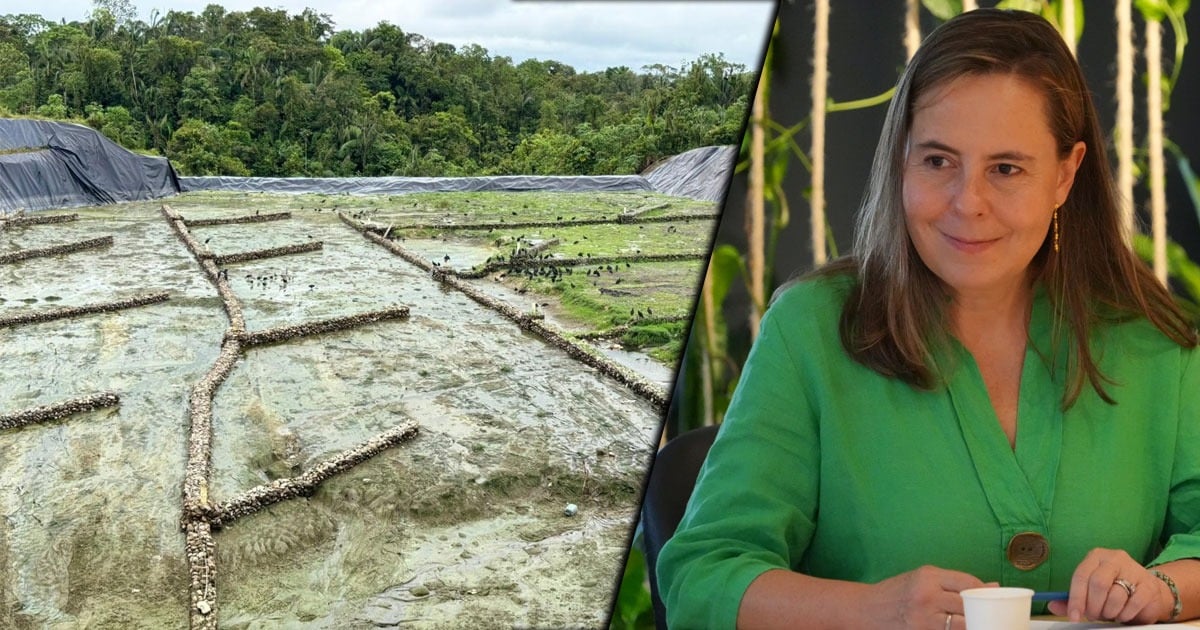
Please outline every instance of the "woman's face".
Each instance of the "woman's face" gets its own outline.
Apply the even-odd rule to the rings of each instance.
[[[903,174],[903,201],[908,233],[924,263],[959,296],[1011,291],[1025,286],[1029,264],[1047,237],[1055,205],[1065,201],[1086,146],[1079,141],[1065,159],[1059,159],[1040,91],[1014,74],[989,74],[960,77],[926,92],[915,102]],[[1062,247],[1077,247],[1081,244],[1065,242]]]

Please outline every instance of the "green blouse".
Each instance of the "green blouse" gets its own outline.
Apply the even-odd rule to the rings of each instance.
[[[1118,405],[1107,405],[1088,384],[1072,409],[1061,411],[1064,369],[1053,367],[1051,306],[1042,292],[1035,298],[1020,388],[1016,448],[1012,449],[995,416],[979,372],[969,352],[959,344],[939,359],[948,386],[926,392],[879,374],[849,358],[841,346],[837,323],[849,284],[848,279],[820,279],[797,284],[780,295],[767,312],[722,427],[703,468],[683,521],[660,555],[658,574],[672,628],[733,628],[745,588],[763,571],[784,567],[815,576],[871,583],[929,564],[970,573],[984,581],[1043,590],[1067,590],[1074,568],[1095,547],[1120,548],[1149,565],[1200,556],[1200,362],[1197,352],[1180,348],[1143,320],[1109,326],[1096,333],[1093,346],[1101,371],[1116,383],[1106,388]],[[1037,532],[1049,542],[1049,558],[1032,570],[1017,569],[1007,556],[1010,540],[1023,532]]]

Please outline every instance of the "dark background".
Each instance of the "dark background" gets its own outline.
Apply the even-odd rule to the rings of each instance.
[[[905,3],[901,1],[837,0],[831,3],[828,96],[838,103],[878,95],[895,85],[907,57],[903,44]],[[826,212],[840,252],[846,253],[851,243],[853,218],[861,199],[886,109],[885,104],[874,108],[828,114],[826,131]],[[810,0],[782,0],[779,10],[780,34],[775,41],[769,116],[787,127],[807,117],[811,107],[813,9]],[[1077,52],[1100,113],[1102,128],[1111,133],[1115,119],[1115,3],[1109,0],[1086,1],[1083,34]],[[1192,36],[1164,123],[1166,135],[1198,166],[1200,162],[1200,8],[1194,7],[1185,17]],[[793,157],[784,186],[792,210],[791,223],[781,236],[776,261],[775,286],[812,267],[809,209],[804,191],[810,184],[810,173]],[[1185,247],[1193,260],[1200,260],[1200,223],[1172,155],[1167,153],[1168,236]],[[747,184],[745,172],[734,176],[713,246],[730,243],[745,251],[744,210]],[[742,283],[736,283],[726,304],[732,356],[743,358],[749,346],[748,301]],[[1136,59],[1134,65],[1135,147],[1145,143],[1145,60],[1140,54],[1144,38],[1144,23],[1135,6],[1133,10]],[[1135,202],[1144,231],[1148,231],[1148,190],[1143,180],[1135,183]],[[1166,22],[1163,27],[1164,75],[1169,76],[1174,57],[1174,36]],[[922,36],[926,35],[941,22],[922,8]],[[809,133],[803,131],[796,139],[807,154],[809,147]],[[995,1],[980,1],[980,7],[994,6]]]

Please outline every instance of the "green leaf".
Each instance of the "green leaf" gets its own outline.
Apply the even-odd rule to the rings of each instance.
[[[1200,301],[1200,266],[1190,259],[1185,249],[1179,244],[1169,241],[1167,253],[1169,270],[1172,276],[1176,277],[1188,292],[1194,301]]]
[[[745,267],[740,253],[734,245],[724,244],[714,249],[709,264],[709,271],[712,275],[712,293],[714,309],[719,313],[730,287],[735,279],[743,274]]]
[[[1084,0],[1074,0],[1075,8],[1075,41],[1077,44],[1080,40],[1084,31],[1085,21]]]
[[[1180,245],[1168,239],[1167,244],[1167,260],[1169,276],[1176,279],[1179,283],[1190,296],[1192,302],[1200,302],[1200,266],[1189,258],[1185,249]],[[1145,234],[1138,233],[1133,236],[1133,247],[1138,257],[1149,264],[1153,264],[1153,240]]]
[[[764,187],[771,188],[776,186],[783,181],[786,176],[790,159],[790,154],[786,145],[780,145],[777,150],[773,151],[768,155],[764,170]]]
[[[963,12],[962,4],[962,0],[922,0],[922,5],[931,13],[942,20],[947,20]]]
[[[1054,0],[1049,2],[1044,1],[1037,3],[1038,8],[1031,9],[1032,12],[1037,12],[1054,25],[1054,27],[1062,33],[1063,29],[1062,23],[1063,1],[1073,1],[1075,9],[1075,26],[1074,41],[1077,45],[1082,35],[1084,28],[1084,0]]]
[[[631,549],[621,582],[610,627],[613,630],[636,630],[654,627],[652,600],[646,585],[646,573],[644,556],[637,547]]]
[[[1147,21],[1161,21],[1166,18],[1167,8],[1172,4],[1167,0],[1135,0],[1135,5]]]
[[[1044,4],[1043,0],[1003,0],[995,5],[997,9],[1010,9],[1031,12],[1040,12]]]
[[[1200,217],[1200,179],[1194,171],[1188,158],[1181,152],[1177,152],[1176,157],[1176,163],[1185,186],[1188,191],[1190,199],[1199,219]]]

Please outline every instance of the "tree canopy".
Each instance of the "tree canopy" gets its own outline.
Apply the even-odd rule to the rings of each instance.
[[[86,22],[56,23],[29,14],[0,16],[0,115],[82,120],[127,148],[165,154],[184,175],[233,174],[264,176],[450,176],[504,174],[622,174],[636,172],[658,159],[700,146],[738,143],[755,75],[717,53],[677,67],[658,64],[636,71],[624,66],[586,73],[554,60],[513,61],[472,43],[459,47],[434,41],[385,22],[363,31],[335,31],[329,15],[264,8],[235,13],[211,3],[200,13],[170,11],[140,22],[129,0],[97,0]]]

